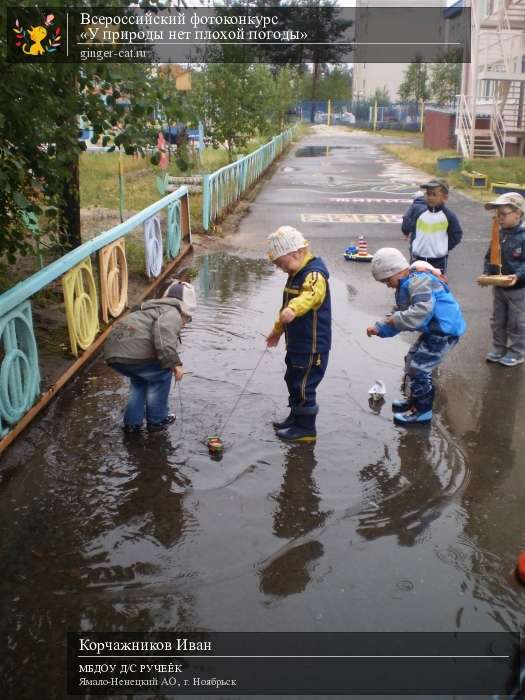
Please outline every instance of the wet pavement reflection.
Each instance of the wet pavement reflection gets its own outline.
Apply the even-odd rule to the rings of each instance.
[[[335,341],[326,378],[321,385],[318,445],[285,445],[276,438],[270,421],[285,410],[283,347],[265,352],[264,335],[271,329],[285,279],[264,260],[218,253],[198,260],[199,311],[183,333],[182,355],[187,375],[172,391],[171,403],[178,420],[163,433],[124,436],[119,425],[127,393],[126,381],[98,360],[66,390],[7,457],[1,490],[0,545],[3,574],[0,584],[3,677],[10,688],[23,687],[14,697],[62,697],[65,671],[65,635],[67,631],[236,631],[515,630],[523,624],[523,594],[510,574],[513,551],[500,524],[510,518],[510,529],[522,528],[524,475],[519,465],[524,443],[517,398],[504,409],[515,418],[494,425],[494,405],[487,400],[468,416],[458,417],[454,391],[461,392],[461,377],[443,372],[441,379],[451,387],[439,397],[438,420],[431,426],[409,432],[392,425],[389,403],[400,383],[406,339],[369,344],[363,334],[371,313],[353,302],[355,290],[341,273],[331,278]],[[378,411],[368,405],[368,388],[380,377],[388,388],[387,403]],[[210,460],[205,437],[219,431],[227,447],[221,461]],[[226,426],[224,422],[258,360],[260,365]],[[501,378],[490,373],[484,390],[489,397],[501,390]],[[511,376],[506,389],[513,397]]]

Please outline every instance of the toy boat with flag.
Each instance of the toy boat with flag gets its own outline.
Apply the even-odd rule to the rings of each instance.
[[[345,250],[344,257],[347,260],[361,262],[372,262],[373,255],[368,252],[367,243],[366,239],[361,235],[358,240],[358,246],[352,245]]]

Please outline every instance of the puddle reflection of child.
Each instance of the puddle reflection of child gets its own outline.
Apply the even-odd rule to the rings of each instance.
[[[308,243],[299,231],[289,226],[283,226],[268,237],[268,255],[271,261],[288,276],[283,295],[283,301],[279,317],[266,340],[268,347],[275,347],[284,331],[286,343],[286,367],[285,380],[288,389],[290,413],[285,420],[273,422],[279,438],[295,442],[314,442],[316,438],[316,418],[318,411],[316,390],[326,371],[331,343],[331,312],[330,293],[328,281],[329,273],[322,259],[313,255],[309,250]]]

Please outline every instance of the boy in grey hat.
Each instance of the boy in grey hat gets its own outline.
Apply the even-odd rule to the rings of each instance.
[[[169,283],[162,298],[149,300],[136,307],[123,318],[116,321],[104,347],[104,358],[113,369],[130,379],[130,394],[124,414],[124,431],[128,433],[139,432],[145,416],[149,432],[159,430],[175,421],[175,415],[169,413],[168,400],[173,374],[177,382],[183,378],[183,365],[178,353],[181,329],[189,321],[196,306],[195,290],[191,284],[174,280]]]
[[[484,274],[496,274],[511,275],[509,287],[493,287],[493,311],[492,320],[493,350],[486,355],[487,361],[498,363],[504,366],[513,367],[523,363],[525,359],[525,227],[523,223],[525,208],[525,200],[519,193],[511,192],[500,195],[496,200],[489,202],[484,206],[488,210],[495,210],[500,227],[499,234],[501,257],[501,270],[490,264],[490,246],[484,261]]]
[[[372,259],[371,270],[375,279],[395,290],[396,310],[388,319],[367,328],[367,336],[392,337],[403,331],[420,331],[419,337],[409,350],[405,358],[405,371],[409,381],[409,393],[407,400],[393,401],[394,422],[406,425],[431,422],[435,390],[431,373],[442,361],[445,356],[456,344],[466,328],[460,308],[445,282],[438,276],[433,268],[411,269],[407,260],[396,248],[382,248],[377,251]]]

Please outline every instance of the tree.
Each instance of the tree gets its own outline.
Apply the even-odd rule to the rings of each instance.
[[[391,104],[391,100],[390,98],[388,89],[386,85],[384,85],[383,88],[377,88],[371,98],[371,102],[377,102],[378,106],[387,106]]]
[[[233,161],[235,153],[245,146],[250,138],[257,134],[269,131],[271,119],[271,109],[267,109],[271,101],[274,83],[270,72],[266,66],[261,64],[232,63],[212,63],[203,67],[202,71],[196,75],[191,97],[195,112],[202,119],[206,126],[206,132],[216,147],[226,143],[229,162]]]
[[[102,138],[103,145],[123,149],[126,153],[143,152],[144,146],[154,144],[156,131],[152,117],[156,107],[173,103],[173,94],[149,66],[144,64],[117,64],[9,63],[3,62],[0,95],[3,113],[0,117],[0,253],[13,263],[17,254],[28,254],[33,249],[32,240],[28,236],[27,215],[39,216],[42,231],[58,231],[58,238],[64,248],[69,249],[80,244],[79,156],[85,145],[78,140],[80,119],[92,125],[95,140]],[[130,95],[129,106],[120,104],[119,96]],[[5,56],[5,33],[0,39],[0,49]],[[116,3],[124,7],[129,3]]]
[[[352,70],[345,67],[336,66],[324,74],[321,78],[319,84],[319,95],[320,99],[329,99],[345,101],[351,100]]]
[[[415,61],[410,63],[404,74],[404,78],[399,88],[398,92],[399,96],[402,101],[412,101],[427,100],[430,96],[430,91],[428,85],[428,76],[427,67],[420,57],[417,57]]]
[[[295,67],[287,66],[282,66],[275,74],[273,80],[273,87],[270,99],[270,108],[273,114],[272,122],[276,124],[278,130],[281,131],[285,128],[286,116],[290,108],[294,106],[300,98],[301,78],[299,71]]]
[[[319,88],[322,72],[322,64],[337,63],[344,54],[348,53],[347,47],[337,41],[351,27],[352,21],[341,18],[341,9],[335,6],[335,2],[328,0],[311,0],[301,12],[296,29],[306,33],[310,39],[311,43],[306,54],[304,47],[300,46],[298,50],[301,56],[301,60],[313,63],[313,74],[310,98],[312,102],[312,107],[310,119],[313,124],[315,115],[315,102],[319,97]],[[303,8],[303,3],[293,2],[289,6]]]
[[[462,64],[458,63],[443,63],[432,64],[430,71],[430,86],[433,100],[441,104],[454,104],[456,96],[459,94],[461,87],[461,80]]]

